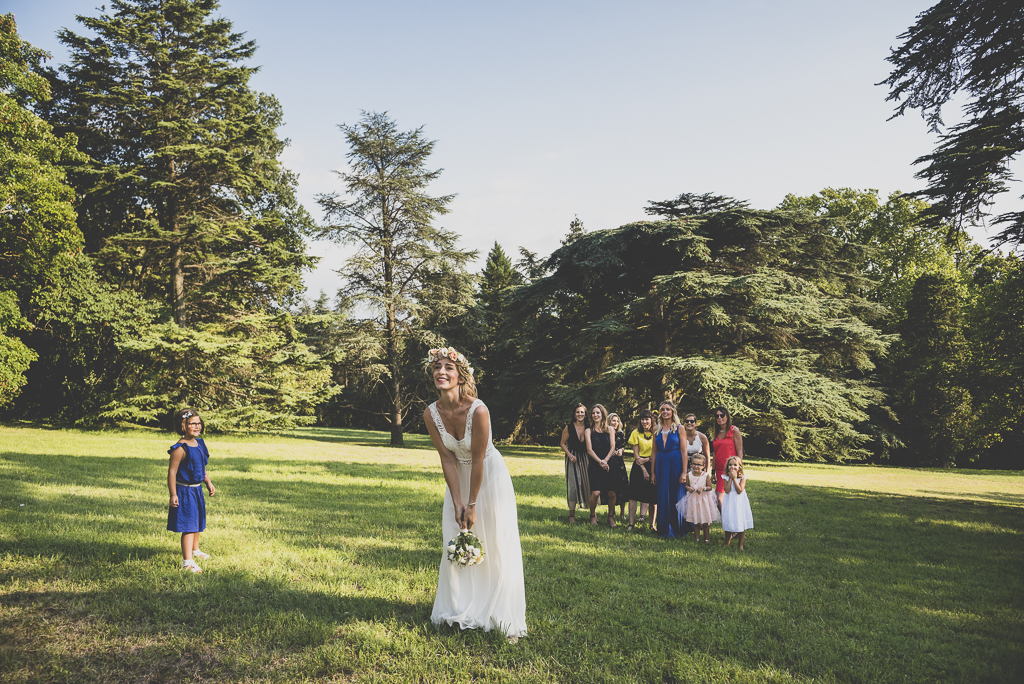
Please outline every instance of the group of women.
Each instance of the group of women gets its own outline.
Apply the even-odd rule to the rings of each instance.
[[[565,454],[565,466],[570,524],[576,524],[576,507],[582,505],[589,509],[591,525],[598,525],[597,509],[599,504],[608,504],[608,527],[616,527],[615,510],[618,505],[622,518],[627,501],[629,505],[628,531],[646,522],[649,513],[652,528],[665,538],[688,534],[692,529],[676,506],[686,493],[685,480],[691,458],[702,456],[705,464],[713,464],[712,478],[720,511],[725,492],[723,477],[728,459],[736,457],[742,465],[743,451],[742,437],[727,408],[719,407],[714,411],[714,428],[711,439],[697,429],[698,421],[694,414],[688,414],[680,421],[675,404],[665,400],[659,407],[657,418],[647,409],[640,412],[636,427],[627,441],[621,429],[623,423],[616,413],[609,414],[603,405],[595,404],[588,418],[587,408],[582,404],[575,405],[573,420],[562,430],[561,447]],[[624,457],[626,445],[631,447],[633,459],[631,471],[627,476]]]

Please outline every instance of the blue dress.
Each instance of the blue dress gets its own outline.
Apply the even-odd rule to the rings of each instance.
[[[685,494],[685,489],[679,482],[683,469],[682,454],[677,430],[673,430],[665,436],[659,431],[655,433],[654,443],[655,461],[655,471],[657,483],[657,500],[658,504],[656,521],[658,534],[670,538],[686,534],[692,529],[692,525],[686,521],[677,509],[677,503]]]
[[[176,480],[176,491],[179,501],[178,507],[169,507],[167,530],[185,534],[205,531],[206,524],[206,510],[202,484],[206,476],[205,469],[209,459],[209,455],[203,439],[197,437],[197,446],[193,447],[178,441],[168,449],[168,454],[175,449],[181,447],[186,451],[179,464]]]

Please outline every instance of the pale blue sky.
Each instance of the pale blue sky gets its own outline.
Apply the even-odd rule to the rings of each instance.
[[[481,261],[496,239],[514,259],[520,245],[544,255],[555,248],[576,214],[589,230],[612,228],[643,217],[646,201],[668,199],[682,192],[714,192],[748,200],[756,208],[772,208],[788,193],[811,194],[825,187],[877,188],[883,193],[919,189],[911,162],[933,148],[935,140],[916,113],[886,122],[892,111],[885,87],[873,85],[888,76],[887,53],[931,0],[863,0],[854,4],[805,0],[638,1],[390,2],[223,0],[220,13],[260,46],[253,63],[263,66],[252,85],[281,99],[287,123],[281,133],[293,141],[283,161],[300,176],[300,198],[319,220],[316,193],[342,190],[331,169],[344,168],[347,149],[336,124],[357,122],[360,111],[388,111],[404,130],[422,126],[436,145],[431,167],[446,169],[431,192],[459,194],[438,224],[462,234],[462,246],[480,250]],[[54,37],[61,26],[81,32],[75,14],[97,15],[98,0],[5,0],[3,12],[14,11],[22,38],[53,53],[57,64],[67,55]],[[329,245],[311,243],[309,251],[325,257],[319,269],[305,278],[311,294],[336,291],[343,252]]]

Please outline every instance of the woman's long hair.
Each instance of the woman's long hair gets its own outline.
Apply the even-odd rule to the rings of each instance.
[[[449,360],[456,366],[459,379],[459,388],[460,398],[467,396],[475,399],[478,398],[477,390],[473,376],[470,372],[470,368],[467,362],[459,362],[458,360],[444,359],[430,360],[425,364],[424,369],[428,377],[432,379],[434,367],[437,362],[443,360]]]
[[[583,421],[583,427],[585,428],[589,427],[589,413],[585,404],[577,402],[572,411],[572,416],[569,422],[569,426],[575,425],[576,420],[575,415],[577,409],[583,406],[585,415]]]
[[[725,436],[727,437],[731,435],[733,426],[731,414],[725,407],[719,406],[713,410],[713,424],[715,425],[715,434],[716,438],[720,430],[717,415],[714,415],[720,412],[726,415]]]
[[[654,420],[652,412],[648,409],[643,409],[640,413],[637,420],[637,431],[641,434],[647,434],[644,429],[641,421],[645,418],[651,419],[651,426],[650,433],[653,434],[654,430]]]
[[[660,430],[664,425],[660,415],[660,409],[666,405],[670,407],[672,411],[672,426],[676,426],[680,423],[675,403],[669,400],[664,400],[659,405],[659,418],[658,422]]]

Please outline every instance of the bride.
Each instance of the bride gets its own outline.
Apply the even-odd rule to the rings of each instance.
[[[526,634],[524,577],[515,498],[511,478],[502,457],[492,444],[488,409],[477,397],[472,368],[468,366],[465,357],[451,348],[430,349],[425,368],[432,377],[440,398],[424,412],[424,421],[439,455],[446,485],[442,522],[442,553],[436,597],[431,617],[433,623],[458,624],[462,629],[479,628],[485,631],[498,627],[511,641]],[[453,565],[447,560],[444,545],[459,534],[461,528],[471,529],[481,541],[485,555],[482,564],[466,567]]]

